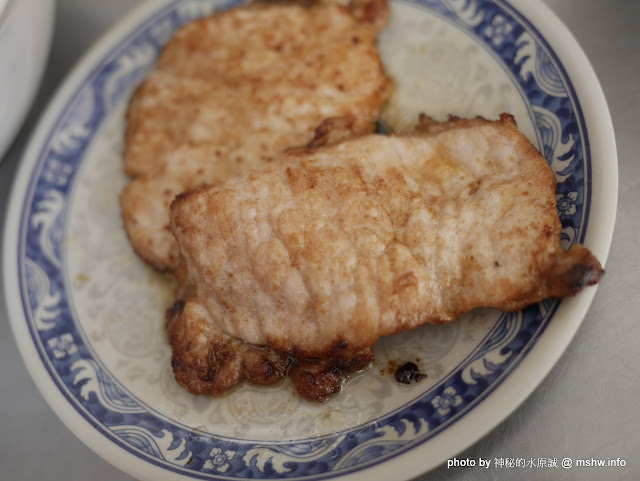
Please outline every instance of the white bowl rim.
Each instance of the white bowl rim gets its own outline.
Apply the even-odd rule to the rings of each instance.
[[[0,32],[6,20],[9,16],[9,14],[14,3],[15,3],[14,0],[0,0]]]

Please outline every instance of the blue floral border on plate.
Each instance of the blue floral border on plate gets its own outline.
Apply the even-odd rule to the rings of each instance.
[[[42,361],[61,393],[83,418],[114,443],[146,461],[185,475],[206,479],[264,478],[327,479],[381,463],[426,441],[459,420],[499,385],[528,353],[553,316],[559,302],[550,300],[516,313],[503,314],[488,335],[466,359],[442,381],[403,408],[382,416],[373,423],[319,438],[274,443],[232,439],[192,430],[154,412],[130,394],[95,356],[74,316],[67,293],[63,243],[69,201],[76,173],[96,131],[110,111],[139,80],[153,62],[162,45],[179,25],[213,11],[213,0],[185,0],[164,5],[115,46],[88,75],[65,106],[43,146],[26,194],[21,219],[18,267],[23,306],[33,340]],[[558,210],[563,226],[563,242],[568,246],[583,239],[588,217],[590,189],[590,162],[587,132],[575,92],[558,58],[533,25],[508,3],[498,0],[412,0],[408,1],[453,24],[484,46],[499,62],[528,102],[540,147],[558,178]],[[224,9],[241,2],[233,1],[219,6]]]

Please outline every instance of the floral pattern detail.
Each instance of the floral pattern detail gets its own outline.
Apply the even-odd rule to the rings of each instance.
[[[59,187],[66,186],[73,172],[73,169],[71,165],[63,163],[53,158],[48,164],[46,169],[43,173],[43,179],[49,183]]]
[[[67,356],[72,355],[78,352],[78,348],[74,341],[73,337],[69,332],[58,337],[49,339],[47,344],[52,350],[54,357],[58,359],[61,359]]]
[[[520,74],[525,81],[533,78],[536,83],[542,91],[551,96],[562,98],[566,98],[568,96],[562,79],[551,59],[545,53],[529,32],[525,31],[517,40],[518,50],[515,59],[515,63],[521,66]]]
[[[486,27],[484,32],[487,37],[491,38],[494,45],[499,46],[505,41],[506,37],[510,34],[513,29],[513,25],[507,21],[507,19],[503,15],[497,14],[493,19],[490,25]]]
[[[561,244],[566,250],[573,246],[576,242],[578,233],[578,229],[574,227],[570,226],[564,226],[561,231]]]
[[[210,452],[211,459],[209,459],[204,463],[203,468],[206,470],[211,470],[215,469],[219,472],[224,473],[229,469],[229,465],[228,461],[232,460],[236,453],[233,451],[228,450],[223,452],[223,450],[219,448],[213,448]]]
[[[571,216],[576,213],[577,209],[576,204],[578,197],[578,192],[570,192],[566,194],[556,194],[557,208],[559,213],[561,217],[567,217]]]
[[[521,330],[523,323],[523,317],[521,311],[503,314],[499,329],[495,330],[488,338],[486,344],[473,355],[468,363],[462,370],[462,379],[468,385],[473,385],[477,383],[477,379],[484,378],[504,366],[513,354],[512,350],[508,347]]]
[[[561,121],[556,114],[544,108],[535,106],[534,111],[541,145],[541,152],[545,157],[555,176],[558,184],[564,183],[573,175],[574,171],[572,164],[576,158],[575,140],[570,133],[565,141],[563,138],[563,129]]]
[[[33,227],[40,230],[38,236],[40,245],[42,252],[48,259],[51,263],[57,267],[61,267],[60,255],[58,251],[60,236],[60,221],[66,204],[66,200],[63,193],[55,189],[48,189],[43,194],[42,199],[37,202],[37,212],[34,212],[31,220]]]
[[[105,369],[94,359],[86,358],[77,360],[71,364],[70,368],[73,374],[73,386],[80,388],[79,393],[80,397],[86,401],[93,403],[98,403],[101,407],[113,412],[123,414],[135,414],[145,412],[145,408],[125,392]]]
[[[438,395],[433,398],[431,402],[433,406],[441,416],[447,415],[450,411],[452,407],[456,407],[462,404],[462,398],[457,392],[453,386],[448,386],[450,387],[445,388],[442,395]]]
[[[442,2],[448,9],[448,10],[461,24],[471,28],[478,26],[483,20],[483,11],[479,7],[477,1],[463,0],[442,0]]]
[[[156,458],[164,460],[183,467],[192,461],[192,452],[186,449],[187,441],[178,435],[165,429],[160,432],[153,432],[141,426],[135,425],[119,425],[110,428],[116,435],[131,446]]]
[[[59,317],[61,313],[59,306],[62,297],[60,293],[52,284],[51,280],[44,269],[34,261],[26,259],[26,266],[27,282],[31,300],[35,326],[37,330],[42,331],[50,330],[55,327],[56,321]]]

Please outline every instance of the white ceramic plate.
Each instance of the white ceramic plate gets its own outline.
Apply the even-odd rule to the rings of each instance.
[[[52,37],[55,14],[55,0],[0,0],[0,110],[3,114],[0,118],[0,162],[22,124],[36,94],[46,64]]]
[[[121,224],[116,196],[127,181],[121,170],[123,115],[129,94],[152,66],[160,47],[179,24],[230,4],[209,0],[186,0],[143,5],[102,40],[75,69],[49,107],[30,143],[14,185],[5,232],[4,270],[7,301],[16,338],[29,370],[54,410],[83,441],[112,463],[139,479],[240,479],[244,478],[385,480],[411,478],[445,461],[478,439],[515,409],[546,375],[577,331],[596,290],[590,287],[571,300],[544,302],[517,313],[505,314],[482,309],[448,326],[428,327],[386,339],[376,345],[377,362],[369,371],[350,380],[343,394],[322,406],[300,400],[287,382],[266,389],[245,385],[218,399],[192,397],[175,384],[170,367],[170,351],[164,336],[164,311],[171,303],[171,281],[144,266],[131,251]],[[379,40],[384,60],[398,87],[385,116],[400,129],[421,110],[433,116],[481,114],[492,119],[504,110],[514,114],[522,130],[545,154],[558,179],[558,207],[565,244],[585,243],[603,263],[611,242],[617,195],[617,162],[611,122],[601,89],[582,51],[542,3],[473,0],[399,0],[393,3],[392,22]],[[389,373],[394,362],[416,361],[429,377],[414,386],[399,385]]]

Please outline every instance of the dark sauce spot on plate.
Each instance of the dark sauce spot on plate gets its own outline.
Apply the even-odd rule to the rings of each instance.
[[[428,376],[421,372],[416,364],[412,362],[408,362],[399,367],[395,372],[395,378],[397,382],[404,384],[412,384],[420,381],[426,378]]]

